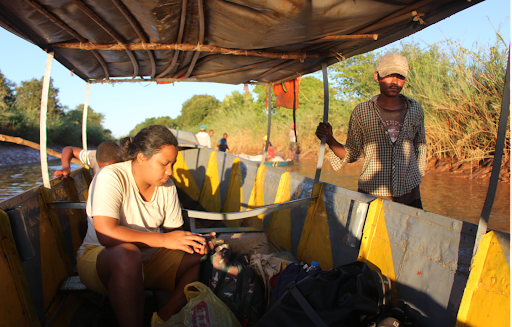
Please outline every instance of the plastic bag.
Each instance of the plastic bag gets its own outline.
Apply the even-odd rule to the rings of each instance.
[[[185,286],[184,292],[188,302],[179,313],[173,316],[163,324],[160,323],[161,320],[155,312],[150,326],[175,326],[198,327],[221,326],[242,327],[229,308],[212,292],[210,288],[200,282],[194,282]],[[194,287],[199,291],[193,291],[188,288]]]

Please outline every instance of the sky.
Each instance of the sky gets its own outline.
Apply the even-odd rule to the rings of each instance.
[[[169,116],[175,119],[180,113],[182,104],[196,94],[206,94],[214,96],[221,101],[234,91],[243,92],[243,85],[228,85],[224,84],[183,82],[172,85],[156,85],[156,83],[122,83],[114,85],[90,84],[89,106],[95,111],[105,115],[104,127],[110,129],[116,138],[124,137],[138,124],[151,117]],[[468,48],[477,42],[481,45],[492,44],[495,39],[495,31],[501,27],[500,31],[508,45],[510,45],[510,0],[486,0],[439,22],[403,40],[408,41],[413,40],[425,45],[449,39],[459,42]],[[44,73],[47,55],[44,51],[28,42],[0,28],[0,43],[4,49],[0,53],[0,70],[5,77],[19,85],[23,81],[35,78],[40,79]],[[51,74],[55,88],[59,89],[60,103],[72,109],[85,102],[86,82],[71,73],[54,59]]]

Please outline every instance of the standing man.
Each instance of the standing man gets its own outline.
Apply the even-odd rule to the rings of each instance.
[[[350,118],[346,144],[342,145],[333,137],[331,124],[325,123],[320,123],[315,133],[319,139],[326,136],[326,142],[330,148],[329,157],[332,167],[336,170],[340,169],[343,164],[357,161],[364,154],[364,162],[358,185],[358,191],[364,193],[422,209],[422,205],[419,186],[425,171],[426,159],[426,142],[423,109],[418,102],[405,96],[400,93],[405,83],[409,70],[407,59],[401,55],[390,53],[381,57],[377,62],[374,77],[380,88],[380,94],[356,106]]]
[[[210,139],[212,139],[214,134],[214,131],[212,130],[211,129],[208,133],[210,137]]]
[[[196,134],[199,144],[209,148],[211,148],[211,139],[209,134],[207,133],[206,132],[206,127],[205,125],[201,125],[200,128],[200,132]]]
[[[80,148],[71,146],[67,146],[62,150],[61,163],[63,168],[54,172],[54,177],[62,176],[66,179],[69,175],[71,170],[70,165],[72,158],[74,157],[78,159],[83,163],[91,168],[94,176],[98,172],[100,168],[119,162],[118,155],[118,145],[110,141],[103,142],[99,145],[97,150],[84,150]]]
[[[289,156],[288,160],[294,160],[295,158],[296,144],[295,125],[293,122],[290,127],[290,129],[288,133],[289,139],[289,146],[288,148],[289,152]]]
[[[227,137],[229,136],[225,133],[224,133],[222,138],[218,141],[217,146],[221,152],[226,152],[227,149],[229,149],[227,142]]]

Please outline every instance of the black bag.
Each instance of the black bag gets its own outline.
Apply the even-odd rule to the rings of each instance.
[[[221,245],[216,247],[216,252],[213,254],[206,254],[200,261],[198,272],[198,281],[210,287],[214,294],[227,305],[240,322],[242,326],[250,326],[262,316],[264,308],[263,296],[264,292],[262,283],[250,265],[250,257],[246,254],[233,253],[227,245]]]
[[[288,286],[288,290],[261,318],[254,326],[260,327],[267,326],[316,326],[320,327],[331,326],[358,326],[366,318],[377,315],[381,312],[385,312],[391,300],[391,287],[390,280],[378,272],[371,269],[366,263],[357,261],[326,271],[314,272],[297,283],[291,282]]]
[[[293,262],[288,264],[284,270],[280,274],[273,289],[269,304],[269,308],[282,296],[288,291],[287,285],[292,281],[297,283],[308,276],[308,274],[298,262]]]

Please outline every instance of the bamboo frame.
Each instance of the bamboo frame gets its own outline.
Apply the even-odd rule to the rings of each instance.
[[[337,35],[329,36],[309,41],[303,42],[306,43],[314,43],[332,41],[348,40],[361,39],[370,39],[377,40],[379,35],[377,34],[361,34],[357,35]]]
[[[82,131],[82,136],[83,150],[87,151],[87,124],[88,106],[89,94],[90,84],[86,82],[86,91],[83,109]]]
[[[135,19],[120,0],[111,0],[114,4],[120,11],[130,24],[143,43],[147,43],[148,41],[144,33],[138,23]],[[146,50],[152,67],[151,72],[151,78],[154,78],[156,74],[156,64],[154,56],[151,50]]]
[[[272,84],[268,83],[267,84],[267,103],[268,117],[267,134],[267,138],[265,146],[265,150],[262,156],[261,163],[261,165],[263,165],[266,159],[268,149],[270,141],[271,123],[271,103],[272,95],[271,97],[272,91]]]
[[[67,32],[81,42],[88,42],[87,40],[67,25],[63,22],[57,18],[41,6],[40,4],[33,0],[24,0],[29,4],[41,14],[47,18],[52,22],[63,30]],[[104,70],[105,78],[109,80],[109,74],[107,65],[103,59],[97,51],[92,51],[93,54],[99,62]]]
[[[182,0],[182,11],[181,15],[180,24],[177,41],[177,43],[181,43],[182,41],[183,34],[186,17],[187,0]],[[174,66],[177,61],[179,53],[179,51],[175,50],[173,58],[169,66],[162,72],[158,75],[157,74],[157,78],[160,78],[164,76],[170,72]]]
[[[239,56],[250,56],[270,58],[281,59],[296,59],[300,60],[333,57],[337,56],[335,52],[307,53],[299,51],[285,52],[275,52],[260,50],[248,50],[224,48],[210,45],[179,43],[170,44],[156,43],[143,43],[114,44],[80,43],[74,42],[76,43],[56,43],[52,44],[53,47],[75,49],[85,50],[89,51],[94,50],[102,50],[117,51],[128,50],[132,51],[143,50],[169,50],[194,51],[225,54]]]
[[[126,52],[130,59],[133,65],[134,71],[132,77],[133,79],[138,75],[139,71],[139,67],[137,62],[133,54],[129,49],[127,49],[121,37],[85,4],[79,0],[72,0],[75,5],[80,9],[90,18],[98,25],[110,35],[122,48]]]
[[[247,65],[240,67],[228,70],[218,72],[208,73],[193,76],[190,78],[201,78],[214,77],[218,76],[237,72],[251,69],[257,67],[261,66],[274,62],[274,60],[268,60],[266,61],[260,62],[253,64]],[[214,55],[217,56],[219,55]]]
[[[324,95],[324,109],[323,122],[326,123],[328,122],[329,102],[329,90],[327,70],[327,64],[324,62],[322,62],[322,73],[323,77]],[[320,146],[318,159],[316,171],[314,180],[314,184],[317,184],[319,181],[321,173],[324,157],[325,151],[326,137],[322,137]]]
[[[205,33],[204,18],[203,5],[202,0],[198,0],[199,25],[199,39],[198,44],[202,45],[204,41],[204,31]],[[184,78],[188,78],[191,74],[196,64],[198,58],[200,54],[199,50],[198,52],[195,52]]]
[[[44,187],[50,189],[51,187],[49,176],[47,157],[47,131],[46,127],[48,102],[50,81],[51,70],[54,56],[54,52],[48,52],[47,57],[45,71],[43,79],[42,92],[41,98],[40,121],[40,155],[41,167],[43,183]]]

